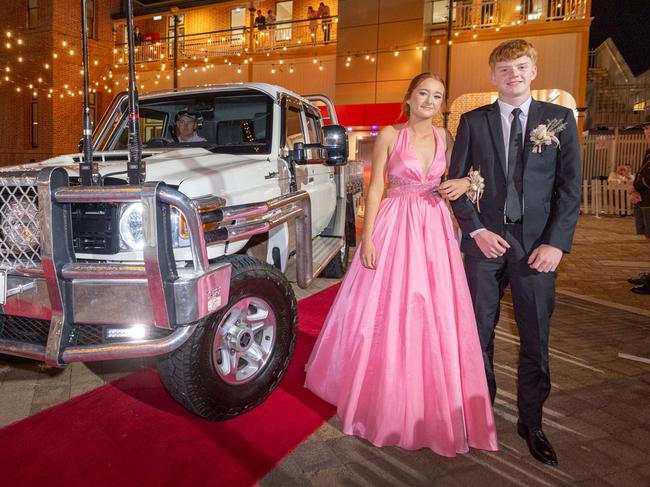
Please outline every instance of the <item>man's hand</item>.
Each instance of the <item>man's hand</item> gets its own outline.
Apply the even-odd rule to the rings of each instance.
[[[488,230],[482,230],[474,236],[474,240],[484,255],[488,258],[495,258],[503,255],[510,247],[507,241],[497,234]]]
[[[533,250],[528,260],[528,265],[539,272],[552,272],[556,270],[559,264],[563,254],[562,250],[547,244],[542,244]]]
[[[632,204],[636,204],[640,203],[642,198],[641,197],[640,193],[637,191],[633,191],[630,195],[630,200]]]

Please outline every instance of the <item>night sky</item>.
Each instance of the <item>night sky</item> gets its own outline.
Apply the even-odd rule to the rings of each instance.
[[[590,33],[590,48],[594,48],[601,44],[606,38],[611,37],[622,54],[634,74],[638,75],[650,68],[650,0],[592,0],[592,14],[593,20]]]

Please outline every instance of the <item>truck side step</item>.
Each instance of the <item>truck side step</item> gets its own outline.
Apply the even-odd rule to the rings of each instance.
[[[313,261],[314,277],[318,276],[324,268],[342,247],[345,243],[344,238],[338,237],[317,236],[312,242]]]

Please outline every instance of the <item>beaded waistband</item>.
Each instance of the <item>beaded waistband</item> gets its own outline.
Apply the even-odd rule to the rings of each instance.
[[[422,182],[415,181],[411,179],[406,179],[393,177],[389,177],[388,181],[391,186],[386,191],[386,197],[392,197],[412,195],[417,196],[431,196],[440,197],[436,190],[440,183],[440,179],[432,181]]]

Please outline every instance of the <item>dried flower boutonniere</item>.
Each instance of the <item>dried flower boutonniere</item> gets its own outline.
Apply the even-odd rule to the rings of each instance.
[[[557,119],[553,119],[544,124],[540,124],[530,132],[530,139],[533,144],[532,153],[542,153],[542,146],[547,146],[555,143],[559,149],[560,145],[560,142],[556,135],[566,128],[567,124]]]
[[[472,166],[469,171],[467,177],[469,181],[470,185],[468,189],[465,194],[471,202],[477,206],[477,211],[480,212],[480,206],[479,201],[483,194],[485,186],[484,179],[481,175],[479,170],[474,170]]]

